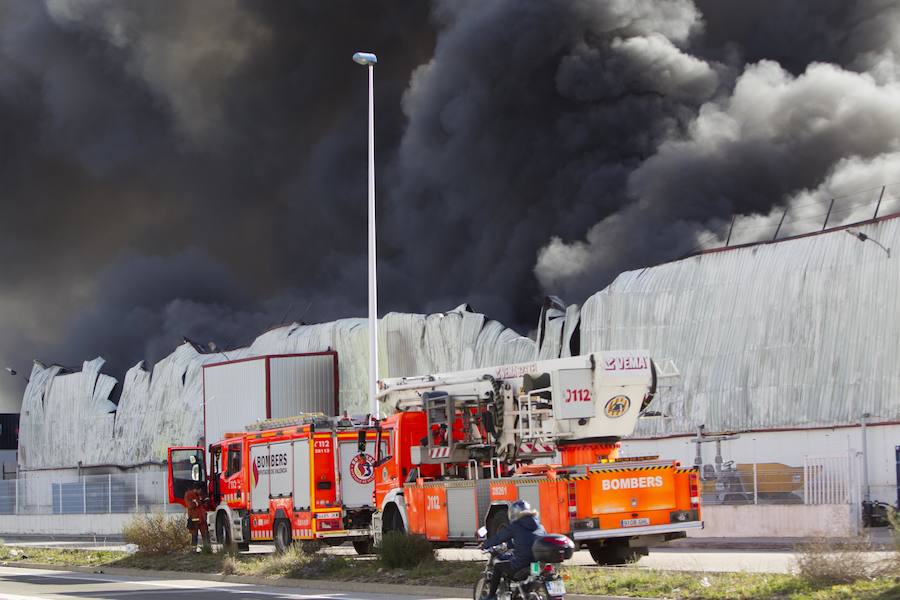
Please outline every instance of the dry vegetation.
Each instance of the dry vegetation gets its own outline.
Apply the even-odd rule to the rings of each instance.
[[[139,553],[154,556],[159,556],[182,552],[191,546],[191,535],[186,526],[186,522],[183,516],[166,515],[161,513],[152,513],[143,515],[137,515],[124,527],[123,536],[126,542],[136,546]]]

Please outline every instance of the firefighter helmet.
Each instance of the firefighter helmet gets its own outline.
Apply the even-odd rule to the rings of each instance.
[[[508,507],[508,521],[511,523],[525,516],[537,516],[537,511],[533,510],[528,502],[524,500],[516,500]]]

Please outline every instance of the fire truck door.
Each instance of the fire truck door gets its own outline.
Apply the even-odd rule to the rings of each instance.
[[[269,511],[269,448],[267,444],[255,444],[250,447],[250,506],[251,510],[258,511]]]
[[[196,487],[206,487],[205,458],[205,453],[203,449],[198,447],[177,447],[168,449],[168,482],[169,502],[184,505],[184,496],[187,491]]]
[[[309,439],[298,440],[293,441],[293,453],[294,457],[293,468],[293,486],[294,510],[310,510],[310,487],[311,483]]]
[[[448,531],[447,495],[446,489],[442,487],[424,487],[424,502],[426,526],[426,535],[427,539],[432,540],[442,541],[447,539]]]
[[[374,482],[375,442],[371,441],[366,442],[365,453],[359,454],[356,440],[341,441],[339,448],[340,473],[342,504],[349,508],[355,508],[372,505],[373,500]]]
[[[474,539],[478,525],[477,505],[475,495],[475,489],[474,485],[470,487],[458,487],[448,488],[446,492],[447,498],[448,537],[455,538],[467,538]]]

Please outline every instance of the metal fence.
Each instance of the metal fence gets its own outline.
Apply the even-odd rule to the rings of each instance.
[[[710,248],[725,247],[771,240],[821,231],[830,228],[857,223],[895,213],[900,209],[900,183],[890,183],[836,197],[830,197],[819,192],[811,192],[782,209],[775,209],[767,216],[753,215],[735,216],[728,227],[700,240],[694,251]]]
[[[851,453],[837,456],[809,456],[804,458],[802,466],[794,466],[777,463],[738,463],[728,462],[721,465],[706,464],[701,467],[702,502],[707,505],[720,504],[736,505],[747,504],[847,504],[856,505],[861,501],[859,467],[856,455]]]
[[[170,512],[180,508],[168,504],[166,477],[165,472],[137,472],[133,473],[77,476],[58,478],[29,474],[19,479],[0,481],[0,514],[103,514],[157,511]]]

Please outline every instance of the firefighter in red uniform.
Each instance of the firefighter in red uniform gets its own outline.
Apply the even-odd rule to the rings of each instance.
[[[198,532],[202,540],[203,548],[210,548],[210,540],[206,514],[207,495],[202,485],[198,485],[186,492],[184,498],[188,513],[188,528],[191,532],[191,543],[196,547],[198,543]]]

